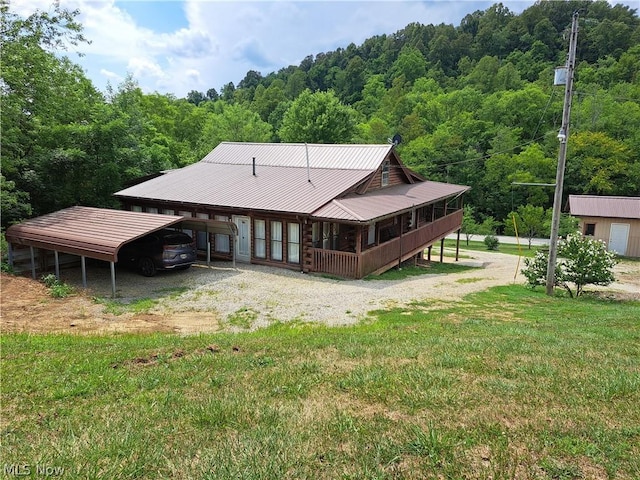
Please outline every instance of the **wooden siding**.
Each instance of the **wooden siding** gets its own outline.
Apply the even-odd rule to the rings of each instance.
[[[640,257],[640,220],[636,219],[609,218],[597,217],[581,217],[579,227],[580,232],[584,234],[586,228],[586,224],[595,224],[595,229],[593,238],[601,240],[608,244],[610,237],[611,224],[628,224],[630,225],[625,256],[632,257]]]
[[[312,255],[312,264],[309,270],[318,273],[324,273],[349,278],[360,278],[373,273],[379,273],[417,254],[436,241],[459,228],[462,220],[462,210],[458,210],[433,222],[403,234],[381,245],[369,249],[358,255],[354,253],[313,248],[309,249]]]
[[[379,166],[367,188],[366,191],[370,191],[389,187],[395,185],[410,183],[407,178],[398,160],[392,156],[389,156],[387,160],[389,161],[389,180],[387,186],[382,186],[382,164]]]

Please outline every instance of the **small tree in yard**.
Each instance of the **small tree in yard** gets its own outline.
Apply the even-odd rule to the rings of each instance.
[[[474,234],[477,234],[480,226],[474,219],[474,207],[470,205],[464,205],[463,212],[463,217],[461,227],[461,232],[465,237],[467,246],[469,245],[469,241]]]
[[[585,237],[579,234],[568,235],[566,240],[561,241],[558,246],[558,261],[556,265],[555,280],[555,285],[565,288],[571,297],[577,297],[581,295],[585,286],[590,284],[597,285],[608,285],[615,280],[612,269],[617,262],[615,253],[607,251],[604,242]],[[527,279],[527,283],[533,287],[546,284],[548,253],[539,250],[533,259],[525,259],[525,268],[521,271]],[[575,294],[571,286],[575,287]]]
[[[548,230],[545,224],[545,211],[543,207],[538,207],[531,205],[522,205],[514,212],[510,212],[504,221],[505,229],[505,234],[511,235],[515,235],[514,218],[519,235],[528,239],[528,248],[531,249],[532,239],[538,236],[544,235],[548,235]]]

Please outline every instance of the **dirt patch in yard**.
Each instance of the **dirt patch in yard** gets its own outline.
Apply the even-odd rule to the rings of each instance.
[[[71,284],[78,293],[63,299],[53,299],[43,284],[30,278],[1,274],[0,331],[7,332],[106,334],[120,332],[173,332],[183,334],[240,330],[263,327],[275,321],[317,322],[332,325],[352,324],[366,318],[371,311],[418,302],[425,308],[458,301],[468,294],[499,285],[524,284],[524,278],[517,270],[523,266],[515,256],[490,252],[465,252],[470,258],[460,262],[471,264],[482,268],[444,275],[427,274],[394,281],[344,281],[303,274],[299,272],[253,265],[237,265],[218,264],[211,268],[199,265],[183,272],[162,273],[152,278],[142,277],[132,272],[117,272],[117,302],[126,303],[146,298],[155,302],[146,313],[112,314],[104,303],[95,302],[94,297],[108,299],[112,293],[108,269],[95,269],[90,272],[89,290],[82,290],[79,269],[61,272],[62,281]],[[640,301],[640,262],[622,261],[616,268],[616,282],[608,287],[588,287],[588,291],[611,298]],[[449,257],[444,262],[454,262]]]
[[[204,316],[199,312],[191,312],[187,314],[177,314],[172,316],[124,313],[120,316],[105,312],[105,306],[96,302],[84,293],[77,294],[61,299],[52,298],[47,288],[41,283],[30,278],[1,274],[0,279],[1,315],[0,328],[1,332],[67,333],[94,334],[124,332],[138,333],[151,332],[170,332],[189,333],[200,330],[192,328],[197,320]]]

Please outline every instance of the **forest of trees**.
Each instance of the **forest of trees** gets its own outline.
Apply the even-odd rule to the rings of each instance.
[[[396,133],[404,139],[397,148],[403,161],[426,178],[472,186],[466,198],[478,224],[490,217],[501,223],[510,212],[527,205],[548,209],[554,200],[552,188],[516,186],[512,182],[554,183],[564,89],[553,86],[554,67],[565,64],[572,13],[580,10],[580,28],[564,194],[640,195],[640,21],[635,9],[602,1],[539,1],[517,16],[501,4],[467,15],[458,26],[410,24],[394,34],[374,36],[357,45],[308,56],[299,64],[265,75],[250,70],[241,82],[202,92],[192,91],[183,99],[156,93],[144,94],[132,77],[105,92],[98,91],[79,66],[54,51],[86,42],[74,11],[38,12],[25,19],[14,14],[6,3],[2,4],[2,70],[0,79],[2,138],[1,204],[3,229],[16,221],[74,205],[118,207],[112,194],[136,178],[196,162],[222,141],[346,143],[385,143]]]

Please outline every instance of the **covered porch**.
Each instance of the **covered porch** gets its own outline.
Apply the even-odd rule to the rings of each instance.
[[[461,206],[450,210],[445,206],[438,217],[438,209],[431,205],[426,207],[426,213],[432,215],[432,219],[426,218],[415,211],[395,217],[389,222],[380,222],[376,229],[376,240],[371,246],[367,245],[371,229],[366,226],[353,226],[340,229],[345,232],[344,241],[336,243],[337,249],[331,249],[314,247],[310,249],[308,272],[329,274],[347,278],[362,278],[368,275],[381,273],[421,253],[428,247],[459,229],[461,225],[463,212]],[[352,236],[355,241],[348,241]]]

